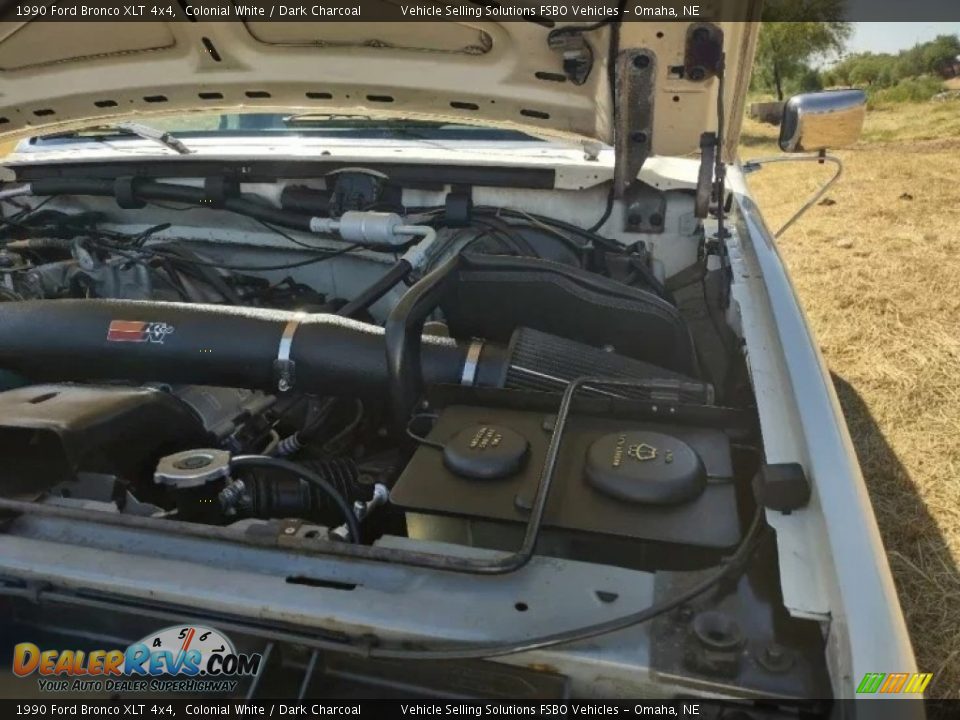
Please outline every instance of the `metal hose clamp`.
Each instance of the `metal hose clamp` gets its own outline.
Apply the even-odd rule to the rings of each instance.
[[[288,392],[295,386],[295,363],[290,357],[294,336],[302,321],[307,313],[297,313],[285,325],[279,344],[277,357],[274,363],[274,373],[277,379],[277,387],[279,392],[283,393]]]
[[[480,357],[484,342],[474,339],[468,348],[464,362],[461,378],[461,385],[467,386],[471,386],[475,383],[478,367]]]

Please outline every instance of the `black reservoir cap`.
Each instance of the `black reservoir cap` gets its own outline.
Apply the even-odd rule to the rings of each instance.
[[[585,469],[587,482],[602,493],[629,502],[664,505],[675,504],[691,500],[700,495],[706,486],[706,471],[698,454],[685,442],[675,437],[650,431],[633,431],[605,435],[594,442],[588,450]]]
[[[520,471],[526,463],[529,452],[529,444],[526,438],[514,430],[498,424],[479,424],[466,427],[445,444],[443,455],[444,465],[452,472],[463,477],[478,479],[494,479],[508,477]]]

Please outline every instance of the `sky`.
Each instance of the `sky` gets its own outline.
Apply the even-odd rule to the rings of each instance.
[[[924,42],[943,34],[960,34],[960,22],[926,22],[906,23],[858,22],[854,25],[854,33],[848,44],[848,52],[879,52],[894,53],[913,46],[919,42]]]

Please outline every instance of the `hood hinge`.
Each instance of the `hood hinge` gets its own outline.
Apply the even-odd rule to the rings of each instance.
[[[657,63],[656,55],[648,49],[639,48],[620,51],[616,61],[615,104],[617,111],[615,131],[615,195],[622,198],[629,187],[637,181],[637,177],[644,163],[651,153],[654,110],[656,67]]]

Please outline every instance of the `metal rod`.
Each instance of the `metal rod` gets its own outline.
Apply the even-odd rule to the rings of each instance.
[[[785,162],[808,162],[815,161],[819,163],[829,162],[835,165],[837,169],[834,175],[827,181],[804,203],[802,207],[789,218],[783,226],[774,233],[774,238],[779,238],[803,215],[818,201],[819,201],[844,173],[844,167],[842,161],[837,156],[816,154],[814,155],[790,156],[778,156],[748,160],[742,167],[744,174],[759,170],[761,165]]]
[[[310,683],[315,670],[320,651],[319,649],[314,648],[311,653],[299,690],[297,697],[298,701],[306,697],[307,690],[309,689]]]

